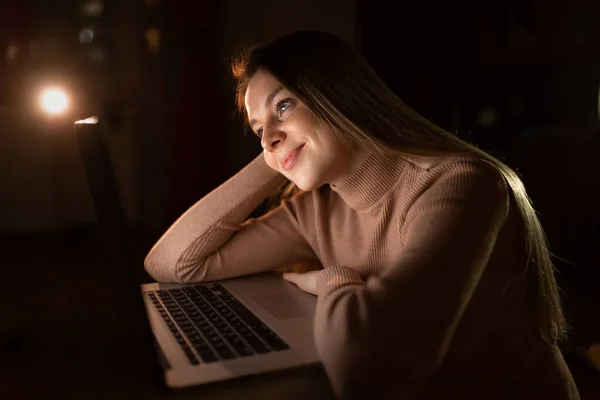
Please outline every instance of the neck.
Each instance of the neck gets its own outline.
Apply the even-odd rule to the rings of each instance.
[[[367,151],[357,151],[353,153],[353,156],[348,165],[346,169],[346,174],[341,178],[333,180],[329,183],[333,186],[339,186],[351,176],[363,165],[370,155],[371,153]]]
[[[353,163],[350,174],[345,178],[330,184],[331,189],[340,195],[344,201],[352,208],[356,210],[362,210],[370,207],[377,203],[382,197],[390,191],[397,181],[404,169],[405,161],[400,158],[383,154],[377,151],[371,151],[369,152],[364,152],[357,156]]]

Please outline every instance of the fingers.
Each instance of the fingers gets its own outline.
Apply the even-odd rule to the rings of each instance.
[[[299,276],[300,274],[292,272],[288,272],[290,273],[285,273],[283,274],[283,278],[288,281],[297,284],[298,282]]]
[[[299,273],[291,272],[283,274],[283,278],[289,282],[294,284],[301,289],[311,294],[316,295],[316,275],[313,273],[318,271],[313,271],[306,273]]]

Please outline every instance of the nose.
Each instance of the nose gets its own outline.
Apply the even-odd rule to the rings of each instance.
[[[261,144],[263,148],[267,151],[271,152],[275,151],[280,144],[284,141],[286,136],[285,133],[276,126],[272,125],[265,125],[263,128],[263,135],[261,140]]]

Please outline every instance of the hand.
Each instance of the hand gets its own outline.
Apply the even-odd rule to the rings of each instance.
[[[283,274],[283,278],[288,281],[297,285],[301,289],[310,294],[317,295],[317,291],[316,284],[318,278],[321,270],[314,271],[310,271],[305,273],[298,273],[292,272]]]

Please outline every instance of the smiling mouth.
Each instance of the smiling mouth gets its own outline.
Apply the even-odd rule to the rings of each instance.
[[[283,170],[288,171],[292,169],[294,165],[297,158],[304,146],[304,144],[287,154],[283,161],[281,165]]]

